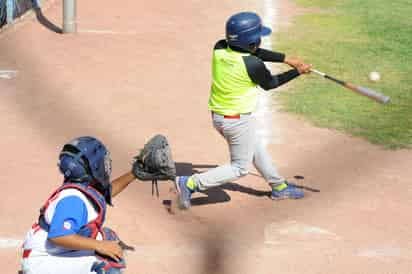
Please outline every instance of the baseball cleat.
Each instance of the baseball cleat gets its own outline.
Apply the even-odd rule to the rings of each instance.
[[[187,183],[190,177],[188,176],[177,176],[175,181],[175,185],[178,192],[178,200],[179,208],[182,209],[189,209],[191,206],[191,202],[190,202],[193,191],[188,188]]]
[[[277,190],[273,188],[272,187],[271,199],[275,200],[290,199],[299,199],[304,197],[304,192],[296,187],[285,182],[286,186],[286,187],[281,190]]]

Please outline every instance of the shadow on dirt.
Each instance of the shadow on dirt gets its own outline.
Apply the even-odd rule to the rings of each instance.
[[[190,176],[196,173],[200,173],[206,171],[205,169],[209,169],[214,168],[219,166],[217,165],[199,164],[195,164],[183,162],[177,162],[175,163],[176,167],[176,174],[179,176]]]
[[[202,197],[195,197],[191,199],[191,205],[194,206],[208,205],[213,204],[227,202],[231,200],[230,196],[220,187],[210,189],[200,192],[206,195]],[[205,170],[202,169],[208,169],[212,168],[217,167],[217,165],[197,164],[188,163],[184,162],[176,162],[175,164],[176,168],[176,172],[177,176],[190,176],[196,173],[199,173]],[[171,205],[172,201],[170,200],[164,200],[163,203],[166,207]]]
[[[221,186],[212,188],[201,192],[207,196],[203,197],[196,197],[191,199],[192,206],[196,206],[226,202],[231,200],[230,196],[225,190],[242,192],[251,195],[261,197],[265,196],[270,197],[270,191],[262,191],[256,190],[252,188],[243,186],[236,183],[227,183]],[[217,167],[217,165],[197,164],[188,163],[182,162],[176,162],[176,172],[178,176],[190,176],[196,173],[204,171],[204,169],[208,169]]]
[[[242,193],[259,197],[263,197],[265,196],[269,197],[271,193],[271,191],[264,191],[258,190],[245,186],[235,183],[227,183],[221,186],[221,188],[225,190],[241,192]]]
[[[207,197],[196,197],[191,200],[192,206],[196,206],[219,203],[231,201],[230,195],[225,192],[225,190],[230,191],[234,191],[243,193],[254,196],[261,197],[270,197],[271,191],[266,191],[258,190],[245,186],[235,183],[230,182],[221,186],[209,189],[206,191],[202,191]],[[195,164],[183,162],[177,162],[176,165],[176,172],[178,176],[188,176],[205,171],[205,169],[209,169],[217,167],[218,165],[199,164]],[[298,188],[313,192],[320,192],[320,190],[306,186],[294,183],[288,182],[289,185],[292,185]],[[299,180],[303,180],[305,176],[297,175],[293,179]],[[253,176],[262,177],[261,175],[252,172],[248,173]]]
[[[56,33],[60,33],[59,34],[63,33],[62,29],[47,19],[44,15],[41,9],[42,8],[33,8],[34,12],[39,23],[45,27],[46,28]]]
[[[208,196],[202,197],[196,197],[191,199],[191,202],[192,206],[198,206],[212,204],[227,202],[231,200],[231,197],[220,187],[215,187],[217,188],[213,188],[200,192]]]

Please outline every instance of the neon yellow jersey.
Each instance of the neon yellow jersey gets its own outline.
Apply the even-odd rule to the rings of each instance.
[[[257,84],[252,81],[249,76],[243,58],[244,56],[248,56],[251,54],[234,51],[228,47],[223,49],[215,49],[213,53],[212,68],[212,83],[210,96],[208,104],[210,110],[222,115],[231,115],[252,112],[256,109],[258,91]]]

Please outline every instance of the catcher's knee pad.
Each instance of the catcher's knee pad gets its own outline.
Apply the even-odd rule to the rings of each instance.
[[[96,261],[92,266],[91,272],[95,272],[98,274],[121,274],[125,268],[126,264],[124,259],[122,259],[118,261],[114,261],[112,258],[96,254],[97,261],[96,259]]]
[[[118,241],[120,240],[116,232],[115,232],[111,229],[107,227],[103,227],[101,231],[102,235],[102,238],[105,240]]]
[[[98,274],[118,274],[123,273],[123,269],[127,266],[126,265],[124,258],[119,261],[115,261],[109,257],[103,256],[99,254],[96,253],[96,257],[97,259],[95,263],[93,265],[91,271],[93,271],[97,273]],[[108,227],[104,227],[101,231],[102,237],[103,240],[118,241],[120,240],[116,233]]]
[[[123,263],[123,267],[119,267],[115,265],[111,264],[115,261],[110,261],[103,258],[98,259],[93,265],[91,271],[96,273],[99,274],[119,274],[123,273],[124,265]],[[116,264],[119,264],[119,266],[121,262],[120,262]]]

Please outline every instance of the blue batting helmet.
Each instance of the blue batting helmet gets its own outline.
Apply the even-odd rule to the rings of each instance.
[[[59,167],[61,172],[64,176],[66,181],[76,182],[89,184],[92,183],[97,184],[98,188],[105,197],[108,204],[111,204],[111,184],[110,180],[111,172],[111,160],[109,152],[100,141],[92,137],[79,137],[66,144],[63,148],[59,156]]]
[[[259,46],[261,41],[261,36],[266,36],[272,33],[271,29],[262,25],[261,19],[256,13],[250,12],[241,12],[231,16],[226,23],[226,38],[229,45],[241,48],[245,50],[250,50],[254,48]]]

